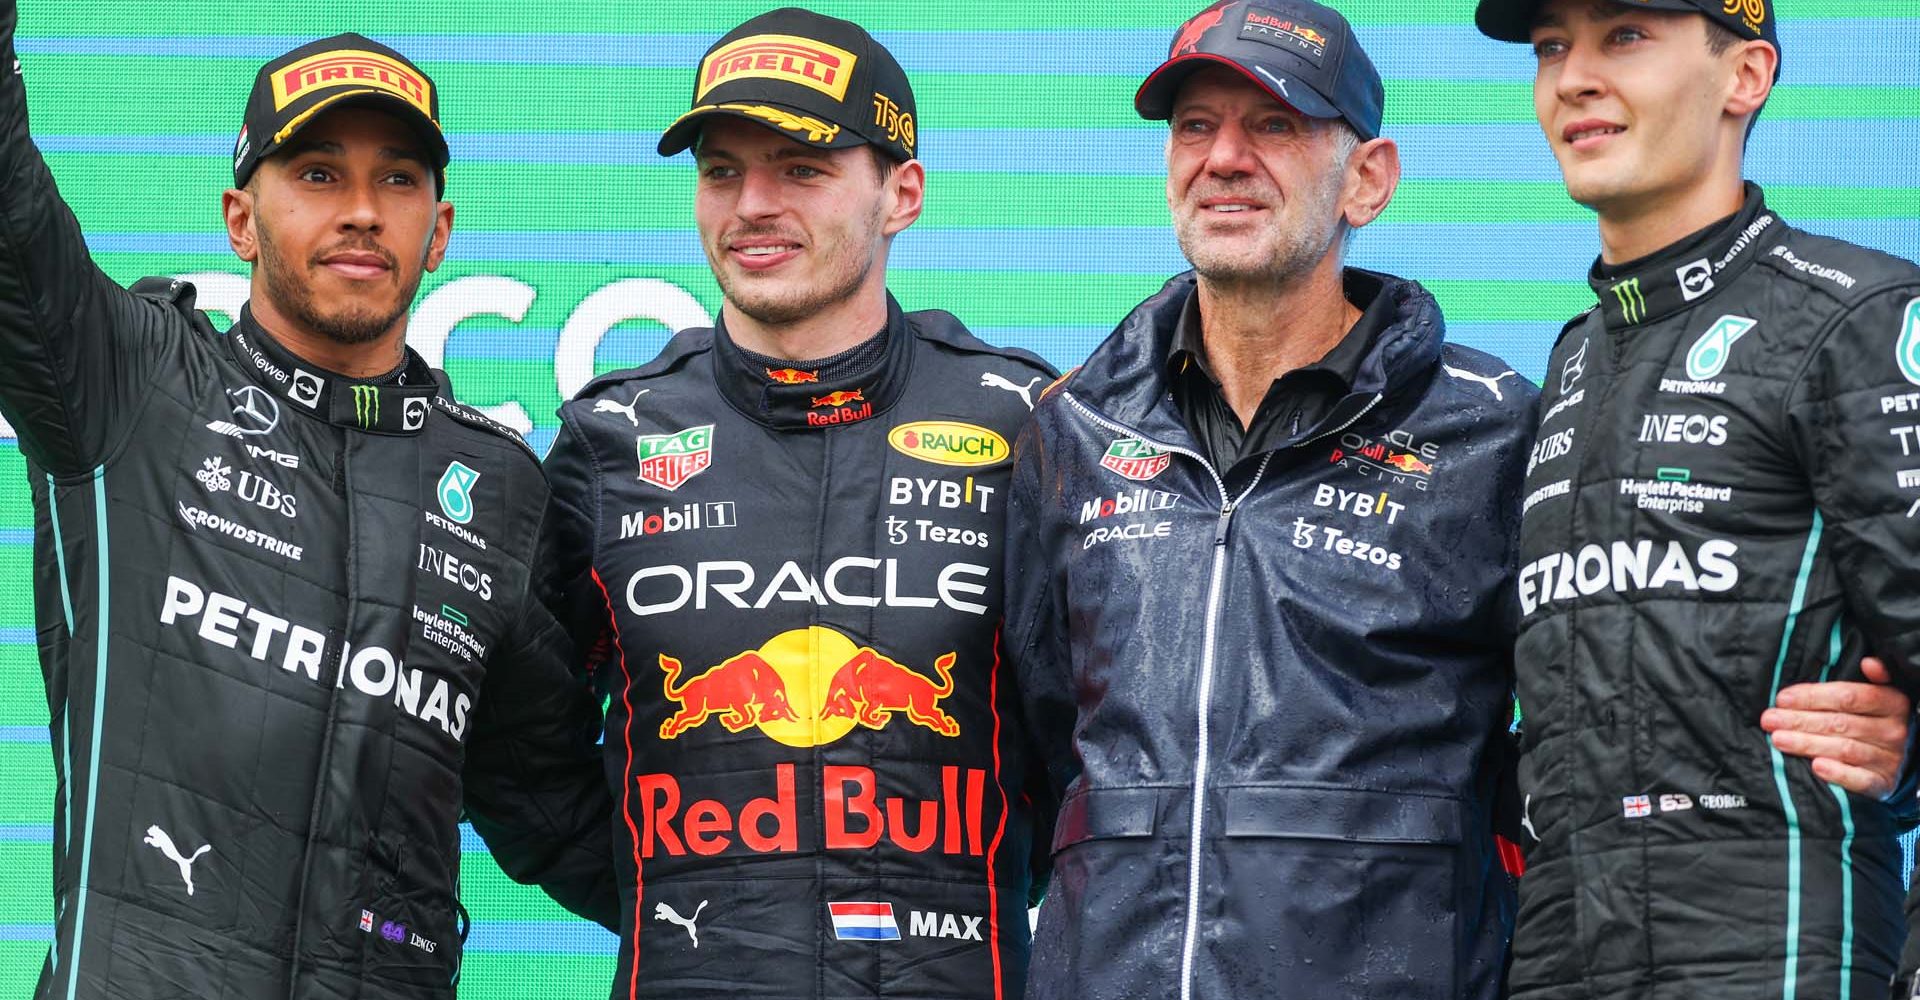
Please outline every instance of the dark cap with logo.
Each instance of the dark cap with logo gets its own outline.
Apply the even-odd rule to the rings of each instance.
[[[1742,39],[1767,41],[1779,49],[1773,0],[1618,0],[1619,7],[1697,13],[1724,27]],[[1476,25],[1483,34],[1500,41],[1530,42],[1533,25],[1545,0],[1479,0],[1475,16]]]
[[[748,119],[805,144],[823,148],[846,148],[870,143],[902,163],[917,156],[917,110],[906,74],[892,55],[857,24],[789,6],[752,18],[725,35],[702,56],[694,84],[691,109],[675,120],[659,140],[658,153],[667,157],[693,146],[705,119],[722,114]]]
[[[449,150],[438,122],[438,92],[430,77],[398,52],[358,34],[346,33],[305,44],[265,64],[256,75],[234,151],[234,185],[243,188],[258,166],[324,110],[363,103],[390,112],[413,128],[419,135],[442,191]]]
[[[1148,77],[1135,96],[1135,108],[1144,119],[1168,119],[1179,87],[1191,73],[1213,63],[1236,69],[1276,98],[1308,117],[1345,120],[1365,141],[1379,137],[1385,96],[1381,78],[1346,19],[1332,8],[1306,0],[1221,0],[1187,21],[1176,34],[1165,61]]]

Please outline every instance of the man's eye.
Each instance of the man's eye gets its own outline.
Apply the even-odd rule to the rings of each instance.
[[[303,168],[297,175],[300,180],[312,183],[323,183],[331,178],[331,173],[324,168],[314,166]]]
[[[1211,124],[1203,119],[1180,119],[1174,125],[1174,130],[1179,133],[1194,134],[1203,134],[1210,130]]]
[[[1613,30],[1609,35],[1609,41],[1616,44],[1627,44],[1646,39],[1647,35],[1641,28],[1629,26],[1623,26]]]
[[[1563,53],[1566,48],[1565,43],[1559,40],[1544,40],[1534,44],[1533,48],[1537,59],[1544,60],[1555,57]]]
[[[386,176],[386,183],[402,186],[413,186],[418,184],[418,178],[411,173],[403,172],[396,172]]]
[[[1281,118],[1273,118],[1260,123],[1260,131],[1269,134],[1287,134],[1296,131],[1295,123],[1287,119]]]
[[[804,179],[810,179],[822,176],[824,175],[822,171],[815,167],[803,165],[796,165],[792,167],[790,172],[793,176]]]
[[[734,176],[734,171],[729,167],[714,165],[702,169],[702,177],[711,180],[722,180]]]

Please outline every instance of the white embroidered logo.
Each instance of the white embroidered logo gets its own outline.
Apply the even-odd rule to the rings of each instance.
[[[169,835],[157,825],[150,825],[147,830],[143,843],[156,848],[167,858],[177,865],[189,896],[195,893],[192,877],[192,865],[203,855],[211,851],[211,845],[202,845],[189,856],[182,857]]]

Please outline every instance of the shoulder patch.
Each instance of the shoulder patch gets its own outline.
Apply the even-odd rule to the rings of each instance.
[[[1021,348],[993,345],[974,335],[958,318],[943,310],[919,310],[905,314],[909,327],[918,337],[965,353],[989,355],[1023,363],[1048,378],[1055,377],[1056,369],[1037,354]]]
[[[458,422],[512,441],[531,459],[537,464],[539,457],[519,432],[496,421],[475,409],[452,399],[445,395],[443,383],[442,390],[431,398],[436,409]]]
[[[642,365],[608,372],[592,379],[572,398],[576,400],[590,396],[608,386],[631,380],[657,377],[675,370],[689,359],[710,349],[713,342],[713,328],[702,327],[683,329],[673,336],[656,357]]]

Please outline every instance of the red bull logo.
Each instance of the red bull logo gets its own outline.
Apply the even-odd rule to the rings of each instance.
[[[855,765],[822,766],[818,801],[825,810],[820,844],[828,851],[869,851],[883,844],[918,855],[934,851],[951,856],[984,857],[988,776],[984,769],[941,766],[939,791],[933,799],[884,794],[880,776],[873,768]],[[688,794],[676,776],[662,773],[636,775],[640,858],[693,854],[708,857],[742,848],[755,854],[800,852],[803,837],[797,819],[797,775],[793,763],[774,766],[771,796],[755,796],[736,806],[715,798],[700,798],[681,809]],[[810,847],[816,828],[809,824],[805,835]]]
[[[863,391],[859,389],[836,391],[822,397],[812,397],[811,406],[817,408],[843,406],[851,402],[864,401]]]
[[[1436,469],[1439,449],[1433,442],[1419,443],[1404,431],[1394,430],[1378,439],[1352,432],[1342,433],[1339,444],[1329,455],[1330,464],[1340,465],[1363,475],[1400,477],[1400,481],[1410,483],[1416,488],[1425,490]]]
[[[1385,459],[1386,463],[1391,465],[1406,473],[1427,476],[1433,472],[1433,466],[1429,463],[1421,460],[1410,453],[1394,453]]]
[[[682,684],[678,682],[682,672],[681,661],[661,653],[659,663],[666,676],[662,689],[667,700],[680,704],[680,709],[660,726],[660,737],[671,740],[718,714],[724,729],[735,734],[759,723],[795,719],[782,678],[757,652],[746,652],[730,658]]]
[[[660,653],[664,699],[679,707],[660,725],[660,738],[672,740],[715,719],[730,734],[756,727],[768,737],[791,747],[812,747],[834,743],[859,726],[882,731],[900,715],[905,721],[945,737],[958,737],[962,726],[939,704],[954,692],[954,652],[936,658],[932,678],[824,626],[782,632],[758,648],[732,656],[684,682],[682,661]]]
[[[1189,20],[1176,37],[1169,51],[1169,57],[1197,51],[1198,45],[1206,31],[1220,23],[1231,0],[1223,0]]]
[[[818,382],[818,373],[788,367],[781,369],[765,369],[768,379],[776,383],[787,385],[793,385]]]

